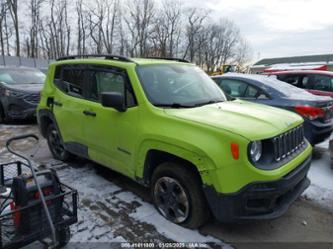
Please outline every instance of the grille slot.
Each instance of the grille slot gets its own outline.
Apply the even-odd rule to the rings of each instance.
[[[275,137],[272,139],[274,147],[274,159],[277,163],[278,162],[295,153],[296,152],[305,145],[305,143],[303,125],[301,125],[280,135]]]

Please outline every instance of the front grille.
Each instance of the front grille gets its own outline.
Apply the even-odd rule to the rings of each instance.
[[[40,99],[40,95],[39,94],[35,94],[36,93],[32,94],[26,94],[28,95],[24,96],[24,100],[29,103],[37,105],[39,103]]]
[[[272,139],[274,147],[274,159],[277,163],[278,162],[292,155],[298,151],[305,145],[304,132],[303,125],[301,125],[282,134]]]
[[[40,97],[39,93],[35,93],[21,92],[13,92],[13,94],[11,94],[17,98],[23,99],[26,102],[31,104],[38,105],[39,101],[40,101]]]

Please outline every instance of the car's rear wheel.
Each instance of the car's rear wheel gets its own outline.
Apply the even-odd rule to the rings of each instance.
[[[163,163],[157,167],[153,174],[152,179],[151,192],[155,207],[164,217],[172,222],[188,228],[196,228],[202,225],[206,221],[209,216],[209,212],[203,192],[199,176],[186,167],[189,165],[182,165],[172,162],[166,162],[168,163]]]
[[[70,157],[70,153],[67,151],[66,150],[63,144],[61,137],[57,128],[52,122],[48,127],[47,132],[47,140],[49,148],[54,158],[63,161],[67,161]]]

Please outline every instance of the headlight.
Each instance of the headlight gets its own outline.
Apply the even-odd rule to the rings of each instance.
[[[12,92],[11,90],[7,89],[5,89],[4,94],[6,96],[10,96]]]
[[[17,96],[17,95],[19,92],[15,90],[9,89],[5,89],[4,91],[4,95],[7,96]]]
[[[261,141],[253,141],[255,142],[251,142],[250,146],[250,150],[249,153],[252,161],[254,162],[258,162],[262,155],[262,145]]]

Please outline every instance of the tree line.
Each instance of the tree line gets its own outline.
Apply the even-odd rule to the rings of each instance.
[[[251,57],[251,50],[247,42],[241,35],[238,27],[230,20],[223,18],[217,19],[211,17],[216,15],[211,11],[196,7],[185,7],[181,0],[97,0],[93,1],[81,0],[28,0],[19,4],[17,0],[0,0],[0,47],[2,55],[12,55],[51,59],[72,54],[116,54],[134,57],[176,57],[190,60],[202,67],[209,73],[228,63],[242,66],[248,62]]]

